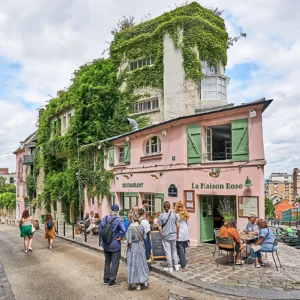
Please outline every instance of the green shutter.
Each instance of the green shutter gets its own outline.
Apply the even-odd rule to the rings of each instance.
[[[108,156],[109,158],[109,165],[112,166],[114,165],[114,148],[113,146],[109,148]]]
[[[202,161],[202,126],[200,125],[192,125],[194,126],[189,126],[187,129],[188,139],[187,148],[188,160],[188,164],[194,164],[201,163]]]
[[[126,142],[124,145],[124,163],[129,164],[130,162],[130,142]]]
[[[237,120],[233,120],[232,123],[232,159],[234,162],[247,161],[249,160],[249,149],[248,144],[249,146],[248,129],[248,119],[241,119]]]

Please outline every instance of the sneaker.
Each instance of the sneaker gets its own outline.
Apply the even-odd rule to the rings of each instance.
[[[31,253],[33,251],[32,248],[28,248],[28,249]]]
[[[235,265],[243,265],[245,263],[242,259],[240,262],[236,262]]]
[[[121,285],[116,282],[111,282],[113,283],[108,283],[108,287],[121,287],[119,286]]]
[[[108,285],[110,283],[108,281],[104,281],[104,285]]]
[[[49,250],[52,250],[52,247],[49,247]]]
[[[266,265],[264,263],[260,263],[260,266],[263,267]]]
[[[175,267],[174,265],[175,271],[179,271],[180,267],[180,265],[175,265]]]
[[[24,253],[27,253],[29,251],[25,250],[24,249]]]
[[[165,271],[169,273],[173,273],[174,272],[173,268],[164,268],[164,272]]]
[[[136,287],[136,290],[139,291],[141,290],[141,285],[139,283]]]
[[[256,267],[257,268],[261,268],[261,265],[259,264],[254,265],[256,264],[252,264],[251,266],[255,268]]]
[[[146,282],[142,285],[144,285],[144,287],[148,287],[148,283]]]

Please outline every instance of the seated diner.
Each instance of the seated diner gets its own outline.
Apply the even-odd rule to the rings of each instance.
[[[222,238],[232,238],[233,240],[236,253],[236,265],[240,265],[243,263],[241,259],[242,255],[243,250],[244,252],[245,245],[241,239],[236,226],[236,220],[229,220],[228,222],[221,227],[219,237]],[[222,245],[220,242],[219,246],[223,248],[231,249],[234,250],[227,245]],[[233,257],[233,254],[230,256]]]
[[[262,219],[258,219],[256,223],[259,229],[258,240],[255,244],[252,244],[250,249],[252,258],[255,259],[255,265],[253,265],[257,268],[259,268],[264,265],[261,253],[264,252],[271,252],[274,250],[278,250],[276,245],[273,250],[274,236],[272,230],[268,229],[267,221]],[[260,247],[255,247],[258,246]]]
[[[245,229],[245,232],[248,233],[258,234],[259,230],[259,229],[256,223],[257,218],[254,214],[250,214],[248,217],[248,222]]]

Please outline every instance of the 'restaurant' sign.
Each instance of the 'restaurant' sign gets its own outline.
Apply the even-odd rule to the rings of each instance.
[[[122,186],[124,188],[143,188],[143,183],[123,183]]]
[[[226,189],[228,190],[241,189],[243,188],[243,184],[230,184],[232,183],[221,184],[203,183],[198,184],[192,183],[192,189]]]

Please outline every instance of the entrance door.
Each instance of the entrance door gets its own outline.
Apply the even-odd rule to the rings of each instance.
[[[201,207],[200,214],[200,242],[204,242],[213,241],[214,239],[214,235],[213,230],[214,226],[213,213],[213,196],[201,196],[200,199],[200,209]]]

